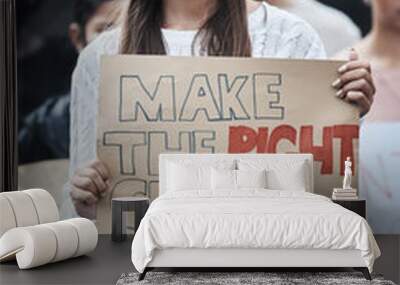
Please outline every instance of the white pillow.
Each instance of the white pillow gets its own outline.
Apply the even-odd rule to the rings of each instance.
[[[261,170],[265,169],[267,172],[267,189],[278,190],[301,191],[306,191],[308,183],[307,179],[309,170],[305,161],[303,160],[276,160],[268,159],[270,160],[256,159],[240,159],[238,162],[238,166],[239,170]]]
[[[209,156],[205,155],[204,157],[198,156],[194,158],[187,157],[183,155],[182,158],[179,158],[167,161],[167,164],[172,163],[184,166],[197,167],[207,167],[219,169],[236,169],[236,160],[232,159],[217,158],[213,156]]]
[[[267,188],[266,170],[256,171],[234,170],[228,170],[211,168],[211,186],[213,190],[217,190],[222,189],[227,190],[237,190],[243,188]]]
[[[222,189],[235,190],[236,188],[236,170],[225,169],[221,169],[211,168],[211,188],[214,190]]]
[[[305,176],[306,170],[306,166],[305,162],[296,162],[298,163],[293,163],[289,165],[280,166],[269,170],[267,178],[269,188],[274,189],[280,190],[301,191],[306,191],[307,187],[306,174]]]
[[[169,162],[167,171],[168,175],[167,180],[167,191],[181,191],[197,189],[210,189],[211,185],[210,171],[210,167],[204,167],[185,165]]]
[[[237,188],[267,188],[267,172],[264,168],[264,170],[257,171],[257,170],[252,171],[244,170],[237,170],[236,173]]]

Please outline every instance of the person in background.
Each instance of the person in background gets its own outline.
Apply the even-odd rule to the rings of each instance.
[[[18,135],[19,151],[19,158],[20,164],[28,163],[43,160],[68,158],[69,154],[69,127],[70,115],[69,111],[70,105],[70,94],[63,94],[65,95],[52,96],[48,99],[39,107],[33,111],[25,118]],[[74,4],[74,21],[70,24],[69,31],[69,38],[78,53],[88,44],[94,40],[99,34],[111,26],[119,17],[120,8],[121,4],[114,0],[76,0]]]
[[[100,80],[100,59],[102,55],[133,54],[152,54],[176,56],[231,56],[238,57],[308,59],[326,59],[323,45],[318,35],[310,25],[301,19],[266,3],[249,0],[198,0],[194,1],[182,0],[130,0],[123,26],[104,33],[82,51],[72,78],[70,178],[65,189],[70,195],[78,214],[88,218],[96,218],[96,204],[110,189],[110,175],[105,164],[96,158],[96,136],[99,88]],[[338,78],[331,86],[336,89],[338,98],[359,107],[361,116],[368,112],[374,93],[374,85],[371,79],[369,63],[356,60],[356,55],[352,54],[349,61],[338,70]]]
[[[398,234],[400,230],[400,182],[399,178],[400,160],[400,0],[371,0],[366,2],[372,5],[373,15],[373,26],[371,32],[361,41],[353,46],[361,60],[369,61],[371,65],[373,78],[376,85],[376,97],[370,111],[363,119],[360,130],[360,146],[359,155],[360,159],[359,168],[359,185],[361,197],[367,199],[368,207],[368,220],[375,233],[382,234]],[[347,51],[343,51],[338,57],[344,59]]]
[[[344,49],[353,45],[361,39],[361,33],[359,29],[351,19],[347,15],[336,9],[323,4],[315,0],[268,0],[269,3],[278,6],[278,7],[296,15],[308,22],[318,33],[325,47],[328,57],[331,57]]]
[[[399,86],[400,78],[400,1],[396,0],[371,0],[366,2],[371,2],[373,10],[373,27],[371,32],[361,41],[353,46],[358,53],[361,59],[370,61],[374,72],[374,77],[377,89],[377,94],[374,105],[366,117],[364,118],[366,122],[391,121],[400,121],[400,90]],[[343,58],[344,53],[340,54]]]

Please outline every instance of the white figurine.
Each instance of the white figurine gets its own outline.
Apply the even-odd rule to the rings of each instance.
[[[350,157],[347,157],[346,161],[345,162],[344,178],[343,183],[343,189],[347,189],[348,190],[352,189],[351,185],[352,173],[352,163]]]

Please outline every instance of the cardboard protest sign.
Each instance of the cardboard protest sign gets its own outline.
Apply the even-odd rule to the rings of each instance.
[[[98,124],[98,156],[110,169],[113,179],[112,194],[99,203],[97,214],[99,232],[109,232],[111,227],[110,197],[144,195],[154,198],[158,196],[158,155],[164,152],[216,153],[270,153],[301,152],[314,154],[315,164],[315,193],[330,195],[333,188],[341,185],[345,159],[348,155],[356,162],[358,143],[358,112],[356,108],[337,98],[331,84],[338,76],[337,69],[344,62],[332,61],[279,60],[274,59],[144,56],[110,56],[102,59]],[[357,163],[353,164],[353,173],[357,176]]]

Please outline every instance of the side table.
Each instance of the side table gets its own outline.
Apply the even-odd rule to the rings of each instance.
[[[145,197],[123,197],[119,198],[112,198],[112,241],[120,242],[126,239],[126,226],[123,217],[123,212],[135,211],[135,231],[138,229],[139,225],[147,210],[149,206],[150,202],[149,198]]]
[[[347,209],[356,213],[361,216],[361,217],[366,218],[366,200],[359,199],[357,200],[331,200],[335,203],[338,204]]]

